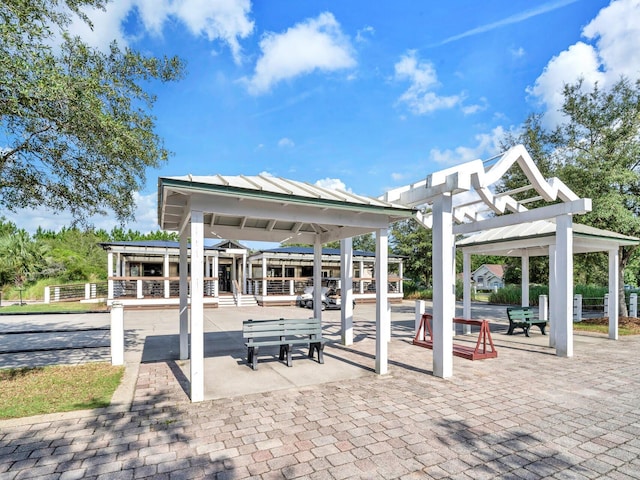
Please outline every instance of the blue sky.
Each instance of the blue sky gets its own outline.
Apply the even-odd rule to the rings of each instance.
[[[477,158],[487,158],[499,152],[499,141],[506,132],[517,129],[530,112],[544,112],[547,127],[559,121],[558,109],[562,85],[583,77],[588,88],[596,81],[606,88],[624,74],[635,80],[640,74],[640,0],[546,0],[451,0],[443,3],[409,0],[381,1],[187,0],[116,0],[103,12],[89,12],[96,26],[92,32],[78,22],[71,28],[93,46],[104,49],[112,39],[152,55],[180,55],[187,63],[187,75],[181,82],[149,86],[156,96],[157,131],[174,154],[163,168],[148,170],[146,187],[138,195],[137,221],[125,226],[144,232],[156,229],[156,188],[158,176],[268,174],[378,197],[388,189],[418,181],[434,171]],[[22,228],[33,232],[38,225],[56,230],[71,221],[67,214],[53,216],[44,210],[4,214]],[[92,219],[95,225],[110,230],[116,224],[111,216]]]

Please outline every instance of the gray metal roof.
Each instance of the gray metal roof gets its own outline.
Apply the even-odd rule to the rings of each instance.
[[[494,255],[515,256],[520,256],[523,250],[527,250],[530,256],[548,255],[548,246],[555,243],[556,224],[550,221],[542,220],[517,225],[487,230],[467,237],[456,242],[456,246],[461,249],[478,253],[489,253]],[[573,231],[574,253],[582,253],[604,251],[624,245],[633,245],[640,244],[640,239],[610,231],[600,229],[582,224],[573,223]]]
[[[196,176],[159,177],[158,194],[158,219],[161,229],[178,232],[189,220],[190,210],[198,210],[204,212],[205,237],[300,243],[314,243],[315,236],[321,236],[322,243],[355,236],[382,228],[397,220],[414,216],[416,211],[412,208],[341,190],[328,189],[297,181],[263,175],[253,176]]]

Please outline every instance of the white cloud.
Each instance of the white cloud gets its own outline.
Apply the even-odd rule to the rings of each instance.
[[[278,147],[285,148],[291,148],[295,146],[295,143],[290,139],[286,137],[284,137],[278,141]]]
[[[333,178],[326,178],[316,181],[314,185],[318,187],[333,190],[341,190],[351,192],[351,189],[348,189],[344,183],[344,182],[339,179]]]
[[[444,150],[434,149],[430,151],[430,159],[442,165],[455,165],[477,159],[487,158],[500,152],[500,140],[504,137],[505,131],[500,125],[489,133],[479,134],[474,137],[477,142],[476,146],[468,147],[460,146],[452,150],[448,149]]]
[[[514,58],[521,58],[525,56],[526,52],[523,47],[518,47],[520,48],[514,48],[510,49],[510,52]]]
[[[368,40],[368,37],[373,36],[375,33],[375,29],[371,26],[367,26],[357,31],[356,38],[355,37],[356,42],[364,42]]]
[[[339,24],[331,13],[325,12],[315,18],[299,23],[280,34],[272,33],[266,33],[260,42],[262,54],[256,64],[253,77],[245,79],[249,92],[255,95],[265,93],[278,83],[304,74],[308,74],[316,70],[327,72],[351,68],[356,65],[351,44],[346,36],[342,32]]]
[[[33,209],[21,209],[14,213],[5,211],[3,215],[20,229],[24,229],[33,235],[39,227],[45,230],[59,231],[63,227],[70,227],[73,223],[73,217],[69,211],[55,213],[43,207]],[[145,234],[159,229],[157,221],[157,194],[141,195],[136,192],[134,194],[135,210],[135,221],[126,224],[124,229],[131,229]],[[116,218],[114,213],[103,215],[97,215],[88,219],[88,224],[92,225],[97,229],[102,229],[109,231],[120,225]]]
[[[563,101],[562,89],[565,84],[575,83],[581,76],[584,80],[584,87],[587,91],[592,89],[596,81],[603,89],[613,84],[623,75],[634,81],[640,77],[640,51],[637,47],[640,36],[640,0],[617,0],[601,10],[598,14],[582,31],[583,38],[595,44],[591,44],[581,41],[576,43],[550,60],[543,72],[526,91],[547,109],[543,120],[546,127],[553,128],[563,118],[558,111]]]
[[[433,90],[438,86],[438,82],[436,72],[432,64],[424,61],[419,61],[414,50],[410,50],[395,65],[395,78],[398,80],[409,80],[411,84],[408,90],[402,94],[398,101],[400,103],[405,103],[414,114],[419,115],[430,113],[436,110],[452,108],[460,103],[463,99],[462,95],[446,96],[438,96]]]
[[[122,45],[127,45],[134,39],[125,37],[123,23],[131,13],[137,10],[144,30],[143,34],[161,35],[164,24],[168,19],[174,19],[183,23],[194,36],[206,36],[209,41],[220,41],[228,45],[236,63],[241,63],[242,55],[239,39],[245,38],[253,33],[254,23],[249,17],[251,10],[251,0],[116,0],[107,4],[106,11],[91,9],[85,10],[95,26],[93,31],[85,24],[78,19],[73,24],[70,31],[80,36],[89,44],[106,52],[110,42],[115,39]]]

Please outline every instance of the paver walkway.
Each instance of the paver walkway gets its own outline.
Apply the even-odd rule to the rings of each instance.
[[[390,345],[390,375],[369,374],[343,382],[336,382],[191,404],[177,379],[184,378],[176,361],[141,363],[131,408],[81,412],[0,423],[0,479],[43,478],[123,479],[136,478],[194,479],[199,478],[238,479],[450,478],[459,479],[505,478],[550,478],[567,479],[600,478],[640,478],[640,337],[623,337],[619,341],[576,335],[575,358],[559,358],[539,347],[523,348],[530,341],[522,336],[507,344],[496,334],[499,358],[473,362],[454,357],[454,378],[445,380],[430,375],[432,351],[412,346],[408,338],[394,338]],[[354,359],[371,357],[373,342],[369,337],[348,348],[335,345],[327,353]]]

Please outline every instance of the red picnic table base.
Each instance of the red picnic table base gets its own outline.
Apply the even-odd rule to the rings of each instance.
[[[453,322],[459,324],[479,326],[480,330],[475,348],[469,346],[453,343],[453,355],[472,360],[491,358],[496,358],[498,354],[492,341],[488,320],[474,320],[459,318],[454,318]],[[420,325],[412,343],[425,348],[433,349],[433,337],[431,323],[433,315],[424,313],[421,318]]]

